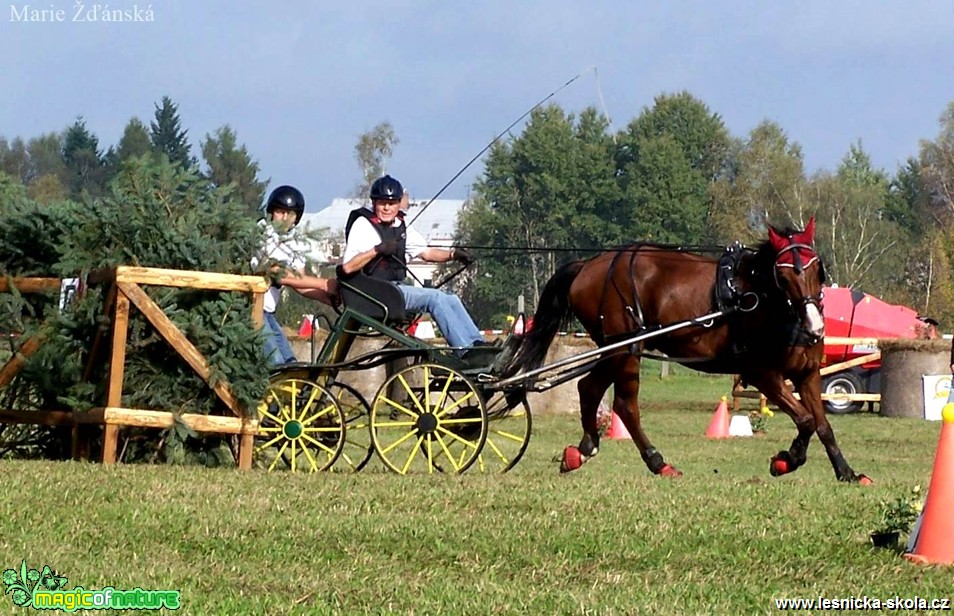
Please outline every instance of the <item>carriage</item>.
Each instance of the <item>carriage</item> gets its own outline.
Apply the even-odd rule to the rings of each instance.
[[[641,428],[638,399],[640,359],[646,351],[657,351],[700,371],[740,375],[792,418],[798,430],[790,448],[773,456],[769,469],[773,477],[793,472],[806,462],[809,442],[816,433],[826,450],[838,480],[868,484],[871,479],[852,470],[839,449],[821,403],[820,380],[824,330],[821,287],[826,275],[814,247],[814,219],[803,230],[769,228],[769,239],[753,251],[734,244],[717,260],[678,247],[638,244],[607,251],[587,260],[564,264],[546,283],[533,319],[534,327],[526,336],[510,336],[503,345],[465,349],[433,346],[406,334],[401,295],[391,284],[359,275],[339,282],[344,306],[313,363],[286,366],[275,374],[259,408],[260,426],[255,458],[268,470],[361,470],[375,452],[392,472],[463,472],[475,466],[485,473],[512,470],[527,449],[533,424],[526,392],[546,390],[578,377],[583,437],[578,447],[566,447],[560,470],[571,472],[598,453],[597,406],[610,385],[614,386],[613,409],[623,421],[650,472],[665,476],[681,475],[652,444]],[[573,317],[581,323],[599,348],[543,366],[554,335]],[[401,360],[407,362],[386,378],[370,401],[338,378],[341,372],[366,369]],[[357,336],[382,336],[388,343],[376,351],[348,359]]]
[[[507,358],[508,344],[468,348],[434,346],[407,333],[413,317],[404,313],[400,294],[391,284],[359,274],[339,281],[342,304],[319,350],[313,352],[314,362],[284,365],[273,373],[265,396],[259,407],[260,427],[255,449],[256,464],[269,470],[308,471],[361,471],[375,454],[387,468],[400,474],[441,472],[461,473],[475,466],[482,472],[505,472],[516,466],[529,444],[533,420],[524,387],[498,387],[491,375]],[[380,366],[394,367],[370,399],[342,378],[348,372],[368,370]],[[367,336],[384,341],[377,350],[350,357],[356,341]]]

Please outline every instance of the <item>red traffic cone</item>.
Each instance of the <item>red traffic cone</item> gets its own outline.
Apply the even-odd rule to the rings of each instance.
[[[607,433],[607,438],[612,439],[630,439],[632,438],[625,425],[615,411],[612,411],[610,428]]]
[[[310,337],[312,333],[313,328],[312,319],[311,315],[303,315],[304,317],[301,323],[298,331],[298,335],[302,337]]]
[[[728,438],[731,436],[729,432],[730,420],[727,404],[727,397],[723,396],[716,408],[714,415],[705,433],[706,437],[712,439]]]
[[[920,528],[913,551],[904,557],[918,564],[935,564],[954,565],[954,403],[947,403],[942,410],[942,427],[935,462],[923,512]]]

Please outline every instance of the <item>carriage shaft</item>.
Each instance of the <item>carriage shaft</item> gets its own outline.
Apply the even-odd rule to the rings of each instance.
[[[621,348],[649,339],[670,333],[679,329],[691,326],[705,326],[705,324],[725,315],[726,311],[717,311],[702,316],[670,324],[651,331],[644,332],[630,338],[560,360],[552,364],[548,365],[498,381],[491,385],[495,389],[526,382],[537,376],[556,370],[561,367],[580,363],[614,350]],[[540,389],[533,388],[537,391],[551,388],[575,377],[577,374],[575,370],[565,379],[558,379]]]

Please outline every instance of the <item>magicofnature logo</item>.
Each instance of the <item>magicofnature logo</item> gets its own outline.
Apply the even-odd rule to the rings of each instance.
[[[180,607],[180,592],[176,590],[146,590],[137,587],[131,590],[121,590],[110,587],[94,590],[88,590],[78,587],[66,591],[67,578],[58,574],[47,565],[40,570],[27,567],[26,561],[22,560],[19,570],[7,569],[2,572],[2,581],[6,588],[4,594],[10,596],[15,605],[42,610],[55,610],[73,612],[79,609],[145,609],[156,610],[164,608],[174,610]]]
[[[44,566],[42,571],[35,569],[28,569],[25,560],[21,564],[19,572],[13,569],[7,569],[2,572],[2,582],[6,587],[5,594],[12,594],[12,599],[15,604],[22,607],[30,607],[33,602],[33,592],[45,589],[51,591],[59,590],[66,586],[67,578],[63,576],[59,576],[48,566]]]

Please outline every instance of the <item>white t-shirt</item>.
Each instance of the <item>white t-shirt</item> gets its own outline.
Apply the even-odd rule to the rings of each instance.
[[[265,243],[261,256],[252,259],[252,268],[257,268],[262,261],[276,261],[293,270],[298,270],[305,267],[305,258],[308,248],[303,241],[295,237],[293,232],[281,233],[271,224],[266,221],[261,221],[265,226]],[[282,288],[273,286],[264,294],[264,312],[274,313],[280,303]]]
[[[372,249],[382,241],[381,236],[368,219],[360,216],[354,222],[350,232],[342,259],[345,264],[359,254]],[[425,238],[412,227],[407,227],[406,232],[406,256],[407,262],[417,257],[428,247]],[[399,227],[405,223],[396,217],[391,227]]]

